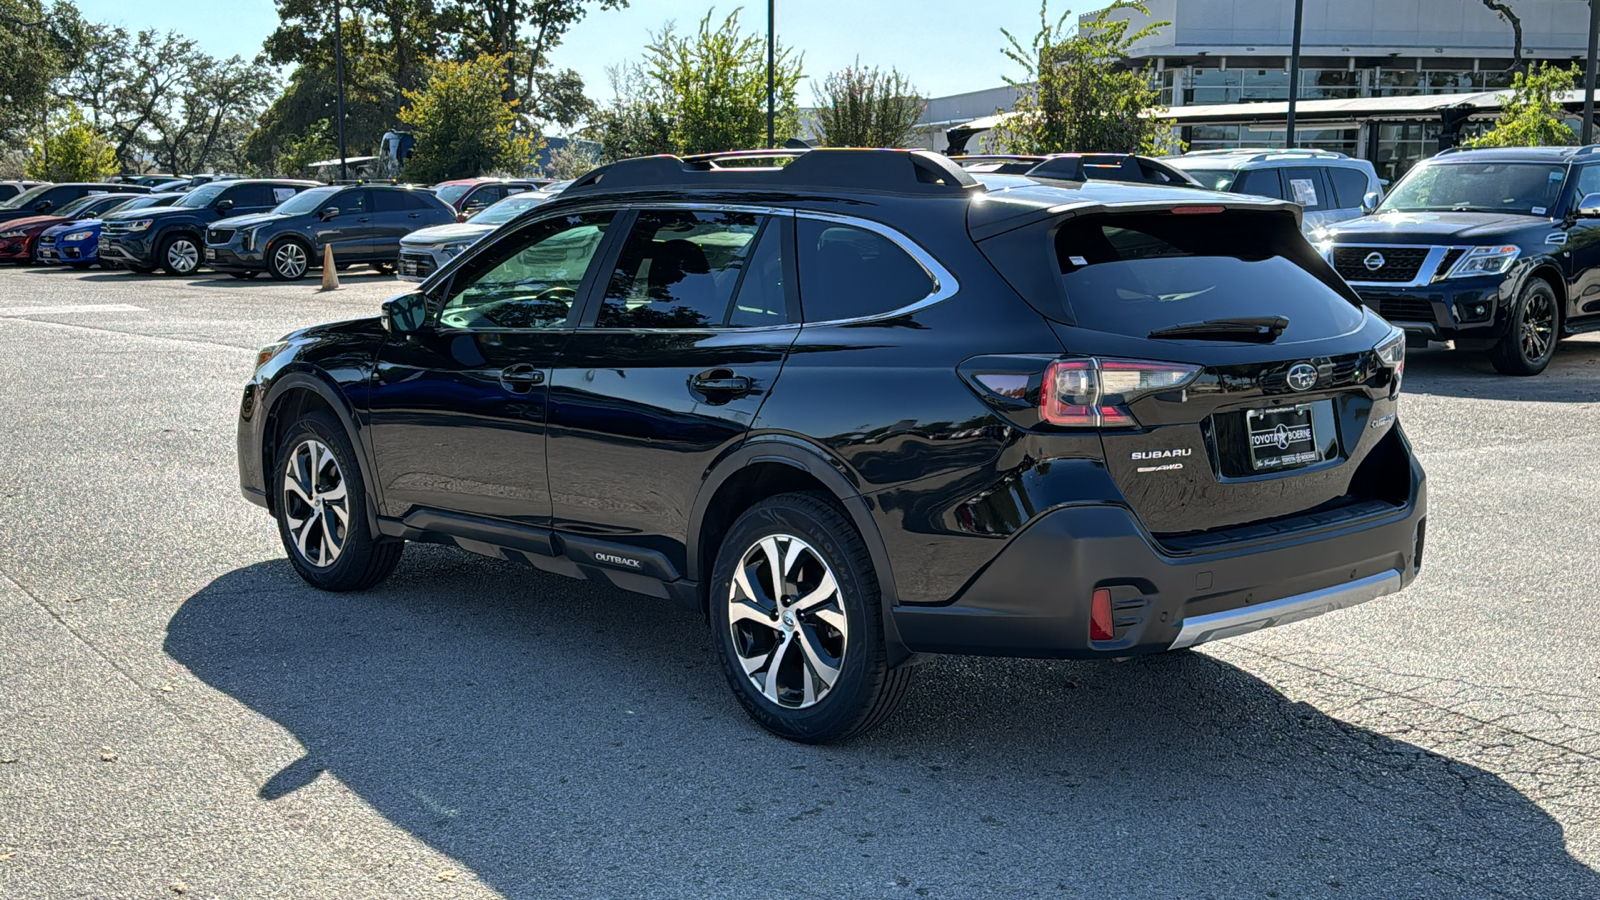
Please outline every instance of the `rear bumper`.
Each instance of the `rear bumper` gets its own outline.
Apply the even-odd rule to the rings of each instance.
[[[1166,651],[1300,620],[1393,593],[1410,584],[1419,568],[1427,510],[1424,474],[1413,459],[1411,497],[1403,507],[1331,528],[1311,529],[1247,547],[1223,546],[1179,557],[1157,545],[1125,507],[1099,503],[1066,507],[1044,514],[1009,540],[1008,545],[952,603],[939,606],[897,606],[891,611],[902,642],[912,651],[1051,658],[1115,657]],[[1089,640],[1090,597],[1100,587],[1111,591],[1115,639],[1104,641]]]

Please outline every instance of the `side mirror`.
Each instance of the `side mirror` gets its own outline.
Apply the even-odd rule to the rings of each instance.
[[[1600,218],[1600,193],[1591,193],[1582,197],[1577,206],[1577,218]]]
[[[1362,208],[1365,213],[1369,213],[1376,209],[1381,201],[1381,197],[1379,193],[1374,191],[1370,191],[1363,195],[1362,204]]]
[[[222,199],[217,202],[214,207],[217,212],[225,214],[233,209],[236,203],[231,199]]]
[[[426,298],[422,292],[413,292],[394,297],[384,301],[381,307],[380,320],[386,331],[395,334],[412,334],[421,330],[426,319],[427,307]]]
[[[322,221],[327,221],[339,215],[340,211],[338,207],[329,206],[322,208],[319,212],[319,216]]]

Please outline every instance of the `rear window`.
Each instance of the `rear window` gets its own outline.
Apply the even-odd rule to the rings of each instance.
[[[1361,313],[1318,257],[1287,216],[1231,211],[1200,215],[1146,214],[1115,216],[1087,216],[1067,221],[1057,232],[1055,246],[1067,313],[1079,327],[1142,338],[1157,329],[1221,318],[1284,316],[1291,321],[1281,341],[1313,339],[1346,333],[1359,325]]]

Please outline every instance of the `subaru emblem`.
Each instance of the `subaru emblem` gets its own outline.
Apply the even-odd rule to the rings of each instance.
[[[1370,271],[1375,271],[1383,267],[1386,261],[1384,256],[1379,252],[1374,251],[1366,256],[1363,261],[1364,266]]]
[[[1288,386],[1293,390],[1299,392],[1308,390],[1315,386],[1318,379],[1318,373],[1316,368],[1303,362],[1294,364],[1287,372],[1286,379]]]

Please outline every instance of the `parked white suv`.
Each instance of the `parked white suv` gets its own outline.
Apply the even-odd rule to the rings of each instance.
[[[423,281],[437,269],[485,235],[527,210],[553,199],[570,181],[542,189],[513,193],[475,214],[465,222],[447,224],[418,230],[402,238],[397,263],[397,277],[403,281]]]
[[[1192,176],[1209,189],[1295,201],[1304,208],[1303,228],[1307,235],[1320,228],[1367,214],[1381,202],[1383,184],[1369,161],[1326,150],[1241,148],[1228,150],[1194,152],[1162,160]]]

